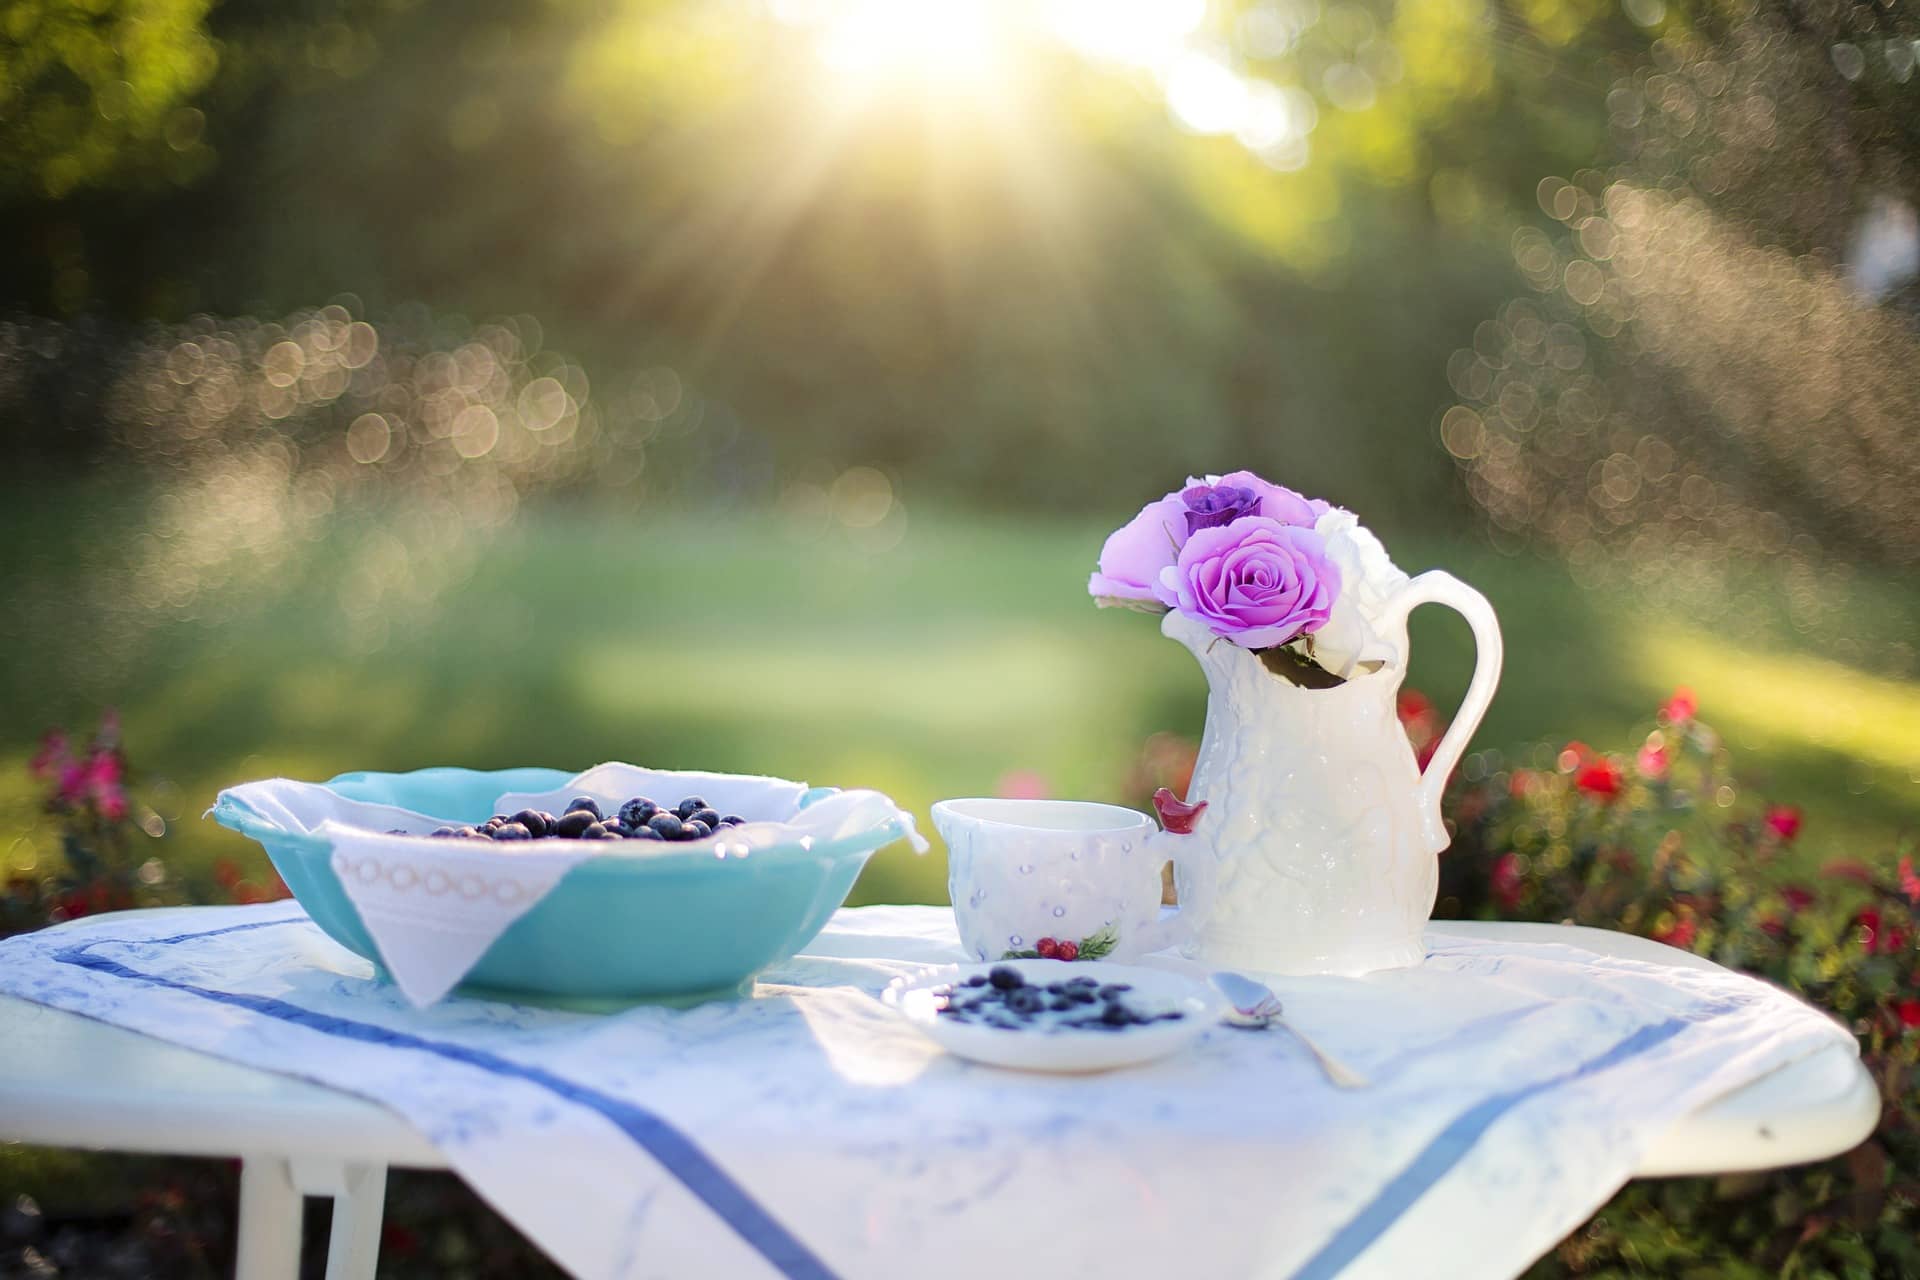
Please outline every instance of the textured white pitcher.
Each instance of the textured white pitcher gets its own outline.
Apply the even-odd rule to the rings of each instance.
[[[1399,661],[1330,688],[1305,689],[1269,672],[1257,654],[1214,636],[1205,626],[1174,611],[1165,615],[1162,631],[1194,652],[1210,684],[1206,723],[1187,800],[1206,804],[1190,834],[1154,836],[1173,860],[1185,954],[1215,967],[1286,973],[1357,973],[1416,964],[1423,958],[1422,933],[1437,896],[1439,853],[1449,841],[1439,810],[1442,788],[1491,702],[1504,653],[1495,613],[1480,592],[1437,570],[1415,577],[1390,600],[1381,635],[1395,646]],[[1423,776],[1395,710],[1408,650],[1406,615],[1425,602],[1444,604],[1465,615],[1477,643],[1476,669],[1459,712],[1439,743]]]

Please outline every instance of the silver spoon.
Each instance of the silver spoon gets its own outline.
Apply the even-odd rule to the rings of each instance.
[[[1283,1019],[1283,1005],[1268,986],[1236,973],[1222,971],[1212,975],[1211,982],[1228,1000],[1233,1009],[1226,1019],[1232,1025],[1253,1028],[1280,1025],[1290,1032],[1312,1055],[1330,1082],[1343,1089],[1366,1088],[1369,1084],[1366,1078],[1327,1054],[1297,1027]]]

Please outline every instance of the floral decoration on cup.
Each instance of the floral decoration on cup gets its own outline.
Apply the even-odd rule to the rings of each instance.
[[[1091,961],[1106,958],[1118,944],[1119,936],[1113,925],[1109,924],[1078,940],[1044,937],[1038,940],[1034,948],[1005,951],[1001,960],[1043,958],[1067,961]]]

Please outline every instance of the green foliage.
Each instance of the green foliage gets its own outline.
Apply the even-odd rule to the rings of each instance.
[[[211,170],[214,155],[202,140],[206,117],[190,101],[213,77],[219,62],[216,44],[204,27],[210,0],[13,0],[0,8],[0,196],[17,196],[31,189],[58,200],[83,187],[111,184],[137,186],[159,180],[190,182]]]
[[[1883,1092],[1885,1107],[1875,1135],[1845,1156],[1814,1165],[1749,1175],[1632,1184],[1533,1271],[1534,1276],[1909,1277],[1920,1275],[1920,1010],[1920,880],[1911,855],[1830,862],[1817,885],[1785,873],[1779,863],[1800,832],[1799,810],[1737,803],[1732,759],[1718,735],[1695,718],[1691,695],[1678,695],[1630,758],[1570,743],[1535,768],[1517,767],[1456,784],[1447,798],[1457,835],[1442,864],[1444,906],[1460,914],[1576,923],[1624,930],[1669,943],[1772,981],[1832,1013],[1858,1035],[1863,1061]]]

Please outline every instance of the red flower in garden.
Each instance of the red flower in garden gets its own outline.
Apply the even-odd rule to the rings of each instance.
[[[1682,726],[1690,722],[1697,712],[1697,701],[1692,691],[1684,686],[1676,688],[1670,698],[1662,707],[1659,714],[1661,719],[1672,725]]]
[[[1784,805],[1770,807],[1765,816],[1765,823],[1782,841],[1790,841],[1794,839],[1801,827],[1803,819],[1802,811],[1796,806]]]
[[[1675,915],[1671,924],[1654,930],[1651,935],[1654,940],[1678,948],[1685,949],[1691,946],[1697,935],[1697,922],[1689,911]]]
[[[1797,913],[1811,906],[1816,900],[1813,892],[1803,885],[1787,885],[1781,889],[1782,898],[1790,910]]]
[[[1510,850],[1496,860],[1492,869],[1490,887],[1493,897],[1501,908],[1511,911],[1517,908],[1521,899],[1524,882],[1524,869],[1520,856]]]
[[[1859,932],[1861,945],[1870,955],[1894,955],[1906,950],[1909,940],[1909,931],[1900,925],[1886,923],[1877,908],[1869,907],[1860,911],[1854,918],[1854,924]]]
[[[1575,740],[1568,743],[1559,754],[1556,762],[1561,773],[1573,772],[1576,768],[1592,759],[1594,754],[1591,748],[1585,743]]]
[[[1909,998],[1899,1001],[1895,1006],[1895,1014],[1902,1026],[1909,1029],[1920,1028],[1920,999]]]
[[[1920,905],[1920,874],[1916,874],[1913,858],[1909,855],[1901,857],[1897,865],[1896,874],[1901,892],[1912,902]]]
[[[1581,791],[1600,799],[1609,801],[1618,796],[1623,785],[1623,770],[1617,762],[1607,757],[1600,757],[1591,760],[1580,767],[1575,776],[1575,784]]]
[[[1422,693],[1413,689],[1404,688],[1399,692],[1396,702],[1396,710],[1399,720],[1404,724],[1417,720],[1430,718],[1433,714],[1433,705]]]
[[[1663,743],[1656,742],[1651,739],[1640,748],[1636,758],[1636,765],[1642,776],[1656,780],[1664,777],[1667,773],[1671,763],[1669,754]]]

